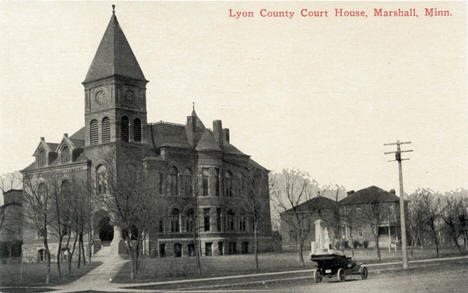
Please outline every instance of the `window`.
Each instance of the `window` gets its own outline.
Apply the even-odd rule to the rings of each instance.
[[[206,244],[205,242],[205,255],[207,256],[211,256],[212,254],[212,244],[211,242],[207,242]]]
[[[101,165],[97,167],[96,172],[96,188],[97,194],[104,194],[107,192],[106,179],[106,167],[103,165]]]
[[[224,253],[224,243],[222,242],[218,242],[218,247],[219,255],[223,255]]]
[[[38,195],[40,199],[42,205],[43,204],[44,204],[47,199],[48,192],[47,187],[45,183],[40,183],[38,187]]]
[[[234,212],[231,210],[230,209],[227,213],[227,231],[234,231]]]
[[[137,119],[134,119],[134,126],[133,124],[134,132],[134,141],[137,142],[141,142],[141,137],[142,132],[141,125],[141,120],[139,118],[135,118]]]
[[[241,243],[241,253],[243,254],[247,254],[248,252],[249,242],[245,241]]]
[[[172,167],[170,170],[169,177],[169,181],[170,195],[178,195],[178,171],[176,167]]]
[[[171,227],[171,232],[180,232],[179,225],[179,210],[175,208],[174,208],[171,213],[170,219]]]
[[[189,209],[186,214],[186,231],[189,232],[193,232],[194,230],[194,226],[195,216],[194,211],[193,209]]]
[[[164,233],[164,223],[163,219],[160,219],[159,222],[159,233]]]
[[[209,169],[207,168],[203,168],[202,171],[202,195],[204,196],[208,196],[208,185],[209,173]]]
[[[124,115],[121,119],[121,141],[128,142],[129,140],[129,121],[127,117],[125,116]]]
[[[218,168],[215,168],[215,179],[214,177],[215,183],[215,195],[218,196],[220,195],[220,181],[219,179],[220,173]]]
[[[45,151],[41,148],[39,151],[39,153],[37,157],[39,167],[41,167],[45,165],[46,159]]]
[[[246,231],[246,217],[243,215],[241,215],[239,223],[239,230],[242,231]]]
[[[210,231],[210,208],[204,208],[204,229],[205,233],[206,231]]]
[[[102,121],[102,142],[105,143],[110,142],[110,121],[108,117],[104,117]]]
[[[237,251],[236,242],[229,242],[229,251],[228,249],[229,254],[237,254]]]
[[[177,257],[181,257],[182,255],[182,245],[179,243],[175,243],[174,246],[174,256]]]
[[[231,172],[226,172],[225,177],[224,183],[225,191],[225,196],[228,197],[232,197],[232,177],[230,173]]]
[[[161,171],[159,174],[158,187],[158,191],[161,196],[163,192],[163,189],[164,175]]]
[[[62,147],[61,154],[61,162],[64,163],[68,163],[70,160],[70,150],[67,145],[65,145]]]
[[[94,119],[90,121],[90,144],[93,145],[98,144],[98,121]]]
[[[166,248],[165,243],[160,243],[159,246],[159,256],[161,257],[165,257],[166,255]]]
[[[195,247],[194,243],[189,243],[188,246],[188,254],[189,256],[193,256],[197,255],[195,253]]]
[[[221,208],[217,208],[216,211],[216,217],[217,227],[217,231],[221,231],[222,222],[221,215]]]
[[[71,193],[71,185],[68,180],[63,180],[61,184],[61,194],[62,198],[66,199],[70,197]]]
[[[185,169],[182,179],[182,183],[181,185],[182,189],[182,193],[187,197],[193,196],[192,195],[192,186],[191,177],[191,173],[190,169]]]

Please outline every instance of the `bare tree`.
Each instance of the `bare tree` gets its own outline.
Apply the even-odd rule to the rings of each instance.
[[[50,281],[51,263],[49,246],[48,244],[49,230],[48,230],[51,220],[50,212],[51,208],[52,194],[49,189],[47,183],[44,179],[29,174],[24,177],[24,192],[23,196],[24,204],[23,208],[24,214],[28,221],[33,224],[38,232],[38,235],[42,238],[44,247],[47,264],[47,272],[45,282],[47,285]]]
[[[438,233],[440,228],[439,221],[441,217],[441,204],[442,204],[440,195],[429,189],[425,188],[420,188],[415,191],[420,210],[422,213],[422,219],[426,229],[425,229],[429,234],[434,244],[437,256],[439,256],[439,248],[440,242]]]
[[[353,235],[354,229],[358,224],[360,215],[356,212],[356,208],[351,205],[347,206],[339,207],[340,211],[340,221],[344,224],[349,228],[349,233],[351,242],[352,256],[354,256],[354,242]]]
[[[143,168],[143,165],[139,166],[128,164],[123,168],[116,170],[111,160],[107,160],[106,165],[107,174],[103,183],[106,187],[105,192],[97,192],[97,199],[106,209],[111,215],[113,223],[122,230],[123,238],[129,255],[131,259],[131,278],[134,279],[138,276],[141,266],[141,258],[143,244],[151,229],[155,223],[156,215],[161,214],[161,207],[160,202],[154,191],[153,185],[153,181],[148,178]]]
[[[255,167],[250,167],[247,172],[247,174],[242,177],[243,182],[240,194],[240,204],[241,212],[249,218],[251,218],[254,237],[254,254],[256,269],[257,273],[259,269],[259,258],[258,260],[259,243],[258,239],[260,230],[260,225],[263,221],[265,216],[264,211],[265,210],[268,198],[268,175],[264,171],[253,168]]]
[[[269,183],[270,187],[270,192],[274,206],[280,212],[285,212],[288,214],[283,218],[296,232],[296,242],[299,246],[298,253],[299,259],[302,265],[305,265],[303,256],[304,244],[307,234],[306,233],[306,226],[310,218],[309,212],[299,208],[300,204],[312,198],[314,193],[314,186],[317,190],[318,185],[315,181],[311,181],[308,174],[296,169],[284,169],[281,173],[271,174]]]
[[[378,260],[381,261],[381,256],[379,244],[379,227],[382,222],[386,217],[385,208],[385,204],[381,202],[375,199],[359,206],[362,217],[360,219],[360,225],[368,225],[370,226],[375,243],[377,256]]]
[[[448,229],[449,236],[453,241],[455,245],[460,252],[464,252],[464,248],[459,245],[458,241],[461,236],[465,238],[465,220],[467,217],[468,212],[466,207],[464,204],[464,198],[467,198],[468,191],[463,189],[459,189],[454,191],[448,192],[443,198],[443,207],[441,211],[441,217],[445,224]]]
[[[425,243],[424,236],[425,234],[424,212],[421,205],[417,194],[413,193],[408,198],[409,202],[408,207],[408,213],[407,222],[409,235],[411,235],[411,254],[413,254],[413,250],[418,244],[422,250]]]
[[[0,178],[0,190],[2,194],[12,189],[22,189],[22,175],[21,173],[16,171],[17,172],[6,173],[1,175]]]

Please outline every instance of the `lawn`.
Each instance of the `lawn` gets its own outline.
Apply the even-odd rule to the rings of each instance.
[[[43,263],[29,263],[25,264],[17,263],[11,263],[7,264],[0,264],[0,286],[31,286],[44,285],[45,278],[47,270],[47,264]],[[68,272],[68,268],[66,263],[62,263],[62,279],[59,280],[56,263],[51,264],[51,281],[50,285],[65,284],[77,279],[101,264],[98,262],[94,262],[78,269],[76,269],[76,264],[73,264],[73,269],[70,275]]]
[[[143,259],[142,271],[137,282],[156,281],[191,278],[221,276],[255,273],[255,266],[254,255],[251,254],[247,255],[233,255],[202,257],[201,262],[202,272],[199,276],[195,257],[176,258],[172,257],[160,258],[147,258]],[[259,255],[260,272],[270,272],[313,268],[314,264],[309,259],[309,252],[304,253],[305,267],[300,264],[297,253],[289,252],[281,253],[265,253]],[[372,249],[361,249],[355,251],[355,257],[358,262],[362,262],[373,263],[377,262],[376,255],[376,251]],[[130,278],[130,264],[126,263],[119,273],[114,279],[114,282],[122,283],[133,282]],[[410,259],[418,259],[431,258],[435,257],[435,250],[425,249],[415,249],[413,255],[409,254]],[[389,252],[388,249],[381,249],[382,261],[384,262],[401,261],[401,252]],[[443,249],[439,256],[460,255],[455,249]],[[351,257],[351,250],[346,250],[345,254]]]

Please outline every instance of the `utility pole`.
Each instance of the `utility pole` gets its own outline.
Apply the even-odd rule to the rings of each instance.
[[[395,154],[395,160],[389,160],[389,162],[397,161],[399,169],[399,176],[400,198],[400,214],[401,234],[402,248],[403,268],[406,269],[408,268],[408,263],[407,246],[406,235],[405,212],[404,192],[403,185],[402,160],[409,160],[409,158],[402,158],[400,153],[407,152],[411,152],[414,150],[404,150],[402,151],[400,146],[403,144],[412,144],[409,141],[405,142],[401,142],[398,140],[394,143],[387,143],[383,146],[395,145],[397,146],[397,150],[393,152],[386,152],[383,154]]]

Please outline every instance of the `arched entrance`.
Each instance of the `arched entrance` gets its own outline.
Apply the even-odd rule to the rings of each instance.
[[[106,216],[101,219],[98,224],[97,229],[99,237],[103,246],[104,245],[106,246],[111,244],[109,243],[113,240],[114,234],[114,228],[110,223],[110,218]]]

